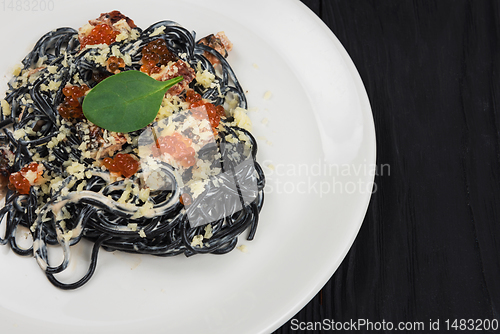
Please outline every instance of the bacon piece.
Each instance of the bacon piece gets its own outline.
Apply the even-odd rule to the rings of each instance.
[[[95,125],[91,125],[87,133],[90,138],[90,142],[87,142],[87,151],[91,151],[91,157],[97,160],[98,159],[105,156],[110,156],[111,158],[114,154],[122,149],[122,147],[127,141],[126,137],[122,133],[110,132],[106,131],[105,135],[103,129]],[[77,130],[80,138],[84,138],[85,132],[77,123]]]
[[[120,12],[116,10],[108,13],[101,13],[101,16],[98,18],[93,20],[89,20],[89,23],[94,26],[96,26],[100,24],[105,24],[111,26],[112,26],[119,21],[123,19],[125,20],[130,28],[134,28],[137,27],[132,19],[124,15]]]
[[[10,167],[9,163],[15,159],[14,155],[7,146],[2,146],[0,149],[0,199],[4,197],[9,181],[10,171]]]
[[[225,34],[224,31],[222,31],[215,34],[215,37],[221,41],[224,47],[227,52],[225,53],[232,51],[233,48],[233,44],[228,38]]]
[[[226,57],[228,56],[228,52],[232,50],[233,46],[232,42],[229,40],[223,31],[214,34],[209,35],[201,39],[198,43],[206,45],[212,48],[222,55],[222,56]],[[213,65],[220,64],[219,60],[214,56],[208,52],[204,51],[204,55]]]
[[[47,67],[45,66],[41,66],[43,67],[37,67],[39,68],[32,69],[29,71],[27,76],[29,77],[34,74]]]
[[[101,143],[101,146],[97,153],[96,158],[97,159],[104,156],[108,156],[112,157],[114,154],[122,149],[122,147],[127,141],[126,137],[121,134],[120,134],[113,132],[108,132],[108,136],[112,138],[113,139],[108,139],[107,141],[103,139]]]
[[[170,88],[166,93],[173,96],[178,95],[188,88],[190,83],[196,76],[194,69],[190,67],[188,63],[187,63],[182,60],[178,60],[178,61],[162,68],[160,72],[152,74],[150,76],[159,81],[166,81],[170,79],[174,78],[181,75],[184,79],[179,83]]]

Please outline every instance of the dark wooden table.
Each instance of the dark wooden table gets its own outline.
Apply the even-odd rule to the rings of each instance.
[[[297,330],[298,323],[305,329],[308,323],[330,321],[347,322],[386,323],[386,329],[372,330],[365,326],[336,332],[389,333],[388,322],[396,326],[401,322],[412,330],[397,331],[405,333],[496,332],[500,330],[484,330],[487,319],[495,323],[500,316],[500,1],[465,0],[301,0],[327,24],[349,53],[363,80],[371,103],[377,136],[377,164],[390,164],[390,173],[376,176],[377,191],[373,196],[361,229],[350,251],[332,278],[309,304],[275,333],[320,333],[328,330]],[[415,330],[421,323],[425,326],[421,331]],[[472,331],[473,326],[483,331]]]

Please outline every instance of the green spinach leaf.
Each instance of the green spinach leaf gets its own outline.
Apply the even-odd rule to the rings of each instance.
[[[94,87],[85,97],[82,105],[84,114],[87,119],[94,124],[110,131],[126,133],[141,129],[153,122],[160,108],[163,97],[167,90],[184,79],[180,76],[166,81],[157,81],[146,74],[139,71],[125,71],[107,78]]]

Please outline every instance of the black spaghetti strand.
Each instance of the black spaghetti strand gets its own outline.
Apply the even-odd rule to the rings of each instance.
[[[46,273],[48,280],[55,286],[64,290],[73,290],[78,288],[82,286],[89,281],[95,272],[97,265],[98,255],[99,249],[105,240],[109,239],[111,237],[104,234],[99,237],[95,242],[92,250],[91,261],[87,273],[78,281],[74,283],[66,284],[68,283],[63,283],[56,279],[52,273]]]

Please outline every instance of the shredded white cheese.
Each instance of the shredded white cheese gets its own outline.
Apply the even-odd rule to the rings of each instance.
[[[11,108],[9,103],[4,99],[3,98],[0,102],[2,110],[4,116],[10,116],[11,114]]]
[[[211,224],[208,224],[204,229],[205,233],[204,238],[206,239],[210,239],[213,235],[213,229]]]
[[[147,202],[137,210],[132,217],[132,219],[135,219],[140,218],[146,215],[153,207],[154,206],[152,202]]]
[[[237,249],[239,249],[241,252],[246,253],[248,252],[248,249],[246,245],[240,245],[242,246],[238,246]]]
[[[14,66],[13,71],[14,72],[12,72],[14,76],[19,76],[22,70],[22,65],[18,64]]]
[[[199,246],[200,248],[203,247],[203,236],[201,235],[195,235],[192,240],[191,245],[192,247],[196,247]]]
[[[21,128],[17,130],[13,133],[15,139],[18,140],[25,137],[26,135],[26,133],[24,129]]]
[[[166,28],[166,27],[162,25],[162,26],[159,27],[154,30],[149,36],[152,37],[162,34],[163,34],[163,33]]]
[[[233,115],[234,119],[237,126],[244,129],[248,131],[252,131],[252,123],[250,119],[247,114],[245,109],[238,107],[234,110]]]

